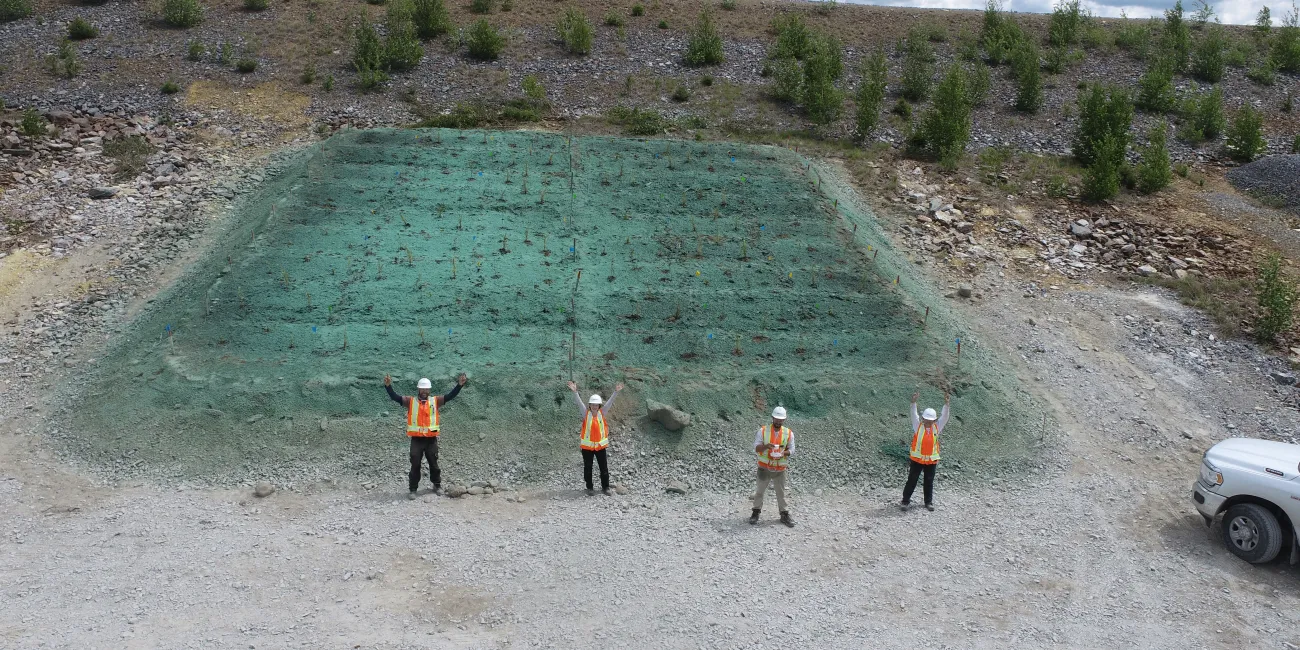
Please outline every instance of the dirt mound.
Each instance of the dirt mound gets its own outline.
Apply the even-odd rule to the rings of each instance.
[[[1227,177],[1233,185],[1242,190],[1250,192],[1260,197],[1279,201],[1291,210],[1300,212],[1300,154],[1268,156],[1229,171]]]

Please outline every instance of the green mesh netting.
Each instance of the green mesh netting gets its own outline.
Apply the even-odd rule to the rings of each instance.
[[[630,386],[616,413],[649,440],[685,449],[718,444],[751,455],[752,431],[779,402],[800,426],[803,464],[859,469],[900,455],[908,397],[920,385],[936,407],[941,386],[955,390],[955,415],[944,454],[970,467],[1003,465],[1026,457],[1025,442],[1039,435],[1020,423],[1029,404],[1008,373],[968,339],[958,361],[950,316],[879,234],[874,221],[847,190],[800,156],[786,149],[736,144],[584,137],[528,132],[381,130],[343,132],[307,150],[276,170],[257,194],[242,202],[228,232],[210,253],[130,327],[104,362],[66,437],[93,457],[118,467],[173,476],[256,468],[272,463],[357,465],[390,456],[402,439],[402,418],[382,390],[381,377],[390,372],[400,393],[412,394],[417,377],[431,377],[437,393],[449,389],[456,372],[468,372],[472,383],[444,413],[445,441],[487,464],[516,463],[544,475],[550,454],[569,458],[576,447],[577,416],[563,383],[572,376],[585,391],[608,393],[616,380]],[[696,421],[681,434],[668,434],[643,419],[645,397],[691,412]]]

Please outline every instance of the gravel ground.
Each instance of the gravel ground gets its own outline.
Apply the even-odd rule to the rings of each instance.
[[[1229,171],[1226,176],[1237,188],[1247,191],[1254,191],[1281,201],[1290,209],[1300,212],[1300,154],[1268,156]]]
[[[7,605],[0,614],[0,646],[9,647],[642,647],[651,635],[661,647],[974,647],[1004,647],[1020,641],[1055,647],[1296,647],[1300,642],[1300,599],[1295,592],[1297,569],[1280,564],[1254,568],[1232,557],[1194,511],[1187,492],[1203,449],[1229,434],[1273,437],[1300,429],[1298,413],[1283,403],[1295,394],[1268,379],[1271,359],[1246,344],[1210,340],[1205,320],[1158,293],[1099,290],[1039,293],[1022,299],[1023,286],[1006,280],[987,289],[988,299],[965,308],[990,342],[1016,359],[1024,386],[1047,403],[1059,426],[1024,472],[976,486],[939,482],[938,511],[901,513],[894,507],[901,473],[858,485],[809,493],[793,468],[795,530],[783,528],[770,510],[762,526],[748,527],[744,491],[690,490],[683,496],[649,490],[613,497],[587,497],[572,489],[540,484],[485,497],[402,499],[400,469],[389,485],[320,484],[256,499],[246,490],[188,488],[161,484],[94,485],[27,432],[32,416],[6,406],[0,445],[1,584]],[[6,393],[25,393],[31,387],[5,383]],[[1009,310],[1035,318],[998,319]]]

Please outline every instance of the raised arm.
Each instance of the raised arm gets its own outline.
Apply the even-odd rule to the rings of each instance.
[[[602,407],[601,412],[602,416],[608,418],[609,410],[611,409],[616,397],[623,388],[623,383],[617,383],[613,392]]]
[[[384,381],[384,386],[389,397],[394,401],[405,406],[406,406],[405,398],[394,391],[391,386],[391,377],[386,374]]]
[[[915,393],[912,398],[910,413],[911,423],[911,429],[914,433],[920,426],[920,417],[917,408],[917,402],[919,398],[919,393]]]
[[[575,383],[573,382],[568,382],[568,386],[570,389],[578,406],[580,418],[586,416],[588,405],[583,400]]]
[[[457,382],[449,392],[439,398],[439,402],[438,403],[440,406],[455,398],[467,381],[467,376],[463,373],[458,376]]]
[[[941,413],[937,421],[936,426],[936,431],[942,431],[949,417],[949,396],[945,391],[945,403],[942,408]]]

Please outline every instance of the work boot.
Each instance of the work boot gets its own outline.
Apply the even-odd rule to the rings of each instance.
[[[438,495],[442,495],[443,491],[441,485],[435,485],[433,490],[433,494]]]
[[[413,490],[408,492],[407,497],[408,500],[415,500],[417,497],[417,492]]]
[[[595,492],[594,488],[590,487],[586,488],[586,494],[589,496],[594,496]]]
[[[933,512],[935,508],[933,504],[927,503],[925,506],[926,510]]]
[[[751,514],[748,520],[749,524],[754,525],[758,523],[761,510],[757,509],[753,509]]]
[[[606,496],[613,496],[609,487],[603,487],[602,490],[602,494]]]
[[[788,527],[792,528],[796,525],[788,511],[786,512],[780,512],[780,521]]]
[[[910,506],[910,500],[903,500],[900,505],[900,509],[905,512],[909,510]]]

